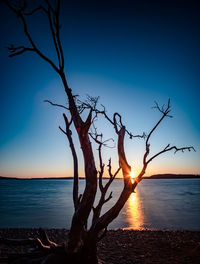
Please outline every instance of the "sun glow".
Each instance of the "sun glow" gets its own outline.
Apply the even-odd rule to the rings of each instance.
[[[130,175],[132,183],[133,183],[136,176],[134,171],[132,170],[130,173]]]

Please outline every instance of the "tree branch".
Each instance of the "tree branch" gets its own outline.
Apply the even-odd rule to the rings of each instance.
[[[192,151],[190,150],[196,151],[194,147],[193,146],[185,147],[178,148],[175,146],[169,147],[170,145],[169,143],[165,148],[150,158],[147,162],[147,164],[151,162],[153,159],[162,154],[166,152],[170,151],[174,149],[174,151],[175,149],[174,154],[179,151],[180,151],[184,152],[185,150]]]
[[[162,114],[162,116],[156,124],[152,129],[148,135],[146,141],[146,145],[147,145],[152,134],[156,129],[165,117],[169,117],[172,118],[172,116],[167,114],[171,111],[170,100],[169,98],[168,100],[168,104],[166,108],[167,109],[164,109],[164,105],[163,104],[162,109],[158,106],[157,102],[155,102],[156,106],[152,107],[159,110],[157,111],[160,111]]]
[[[78,167],[78,160],[75,148],[73,143],[72,134],[71,129],[70,131],[70,126],[72,122],[72,118],[69,123],[67,116],[64,113],[63,115],[65,122],[66,127],[65,131],[60,127],[59,127],[62,132],[67,136],[69,143],[73,158],[74,168],[74,173],[73,190],[73,198],[74,206],[75,210],[76,210],[79,204],[79,200],[80,201],[78,196],[79,184]]]
[[[45,12],[47,15],[48,12],[46,8],[44,6],[40,5],[40,6],[35,8],[32,10],[28,12],[23,12],[24,15],[29,16],[33,15],[35,13],[41,10]]]
[[[107,227],[109,223],[113,221],[118,215],[124,205],[132,192],[132,184],[130,176],[131,167],[130,166],[127,162],[124,150],[124,138],[126,129],[123,125],[121,129],[116,131],[118,135],[118,149],[119,163],[121,168],[122,168],[124,183],[124,187],[122,191],[120,196],[114,206],[110,209],[103,215],[101,217],[95,218],[92,224],[91,228],[91,232],[97,233]]]
[[[110,196],[109,194],[108,198],[105,199],[104,202],[105,203],[109,201],[112,197],[112,192],[110,192]]]
[[[168,114],[171,110],[170,101],[170,99],[168,99],[168,103],[166,108],[164,104],[162,107],[159,106],[157,102],[155,102],[155,106],[153,108],[157,109],[158,111],[162,113],[162,115],[158,122],[156,124],[152,129],[146,139],[145,146],[146,144],[146,149],[145,153],[143,157],[143,167],[141,171],[138,176],[138,177],[135,178],[135,180],[133,184],[133,192],[139,182],[141,181],[142,177],[145,173],[148,165],[151,161],[160,155],[166,152],[170,151],[174,149],[175,150],[174,154],[175,153],[179,151],[185,152],[183,151],[187,150],[189,151],[193,150],[195,151],[194,147],[191,146],[187,147],[178,148],[175,146],[170,147],[170,144],[169,144],[162,150],[147,160],[147,158],[150,152],[150,144],[149,142],[151,137],[153,133],[164,119],[166,117],[172,118],[172,116]]]
[[[48,12],[47,12],[49,23],[52,36],[54,44],[56,51],[59,64],[59,68],[61,68],[61,62],[60,53],[57,42],[56,35],[56,34],[53,27],[51,14],[51,10],[49,6],[48,7]]]
[[[90,133],[90,135],[95,142],[99,145],[98,149],[99,159],[100,168],[99,175],[99,187],[101,194],[99,201],[96,207],[94,208],[93,206],[93,218],[92,222],[95,223],[99,217],[102,209],[103,205],[107,202],[112,198],[112,191],[110,194],[108,197],[109,198],[105,198],[107,191],[110,185],[118,173],[120,169],[120,168],[115,172],[114,176],[112,175],[111,170],[111,159],[109,159],[109,165],[108,163],[109,170],[108,168],[110,178],[108,182],[107,182],[105,186],[103,186],[103,182],[102,182],[104,170],[104,166],[105,166],[102,161],[102,153],[101,155],[102,148],[108,140],[107,140],[103,142],[102,139],[103,135],[102,134],[98,134],[97,131],[96,127],[94,126],[95,131],[94,133]]]
[[[122,121],[122,118],[120,114],[116,112],[113,116],[113,120],[112,121],[106,113],[105,107],[102,104],[103,110],[100,110],[96,109],[95,111],[96,115],[101,114],[114,126],[116,132],[120,130],[122,127],[122,126],[126,127],[123,125]],[[145,135],[144,131],[142,135],[135,135],[131,132],[129,131],[125,128],[125,132],[128,134],[130,139],[138,137],[136,138],[144,138],[146,137],[146,133]],[[117,116],[119,119],[119,124],[117,121]]]
[[[39,56],[50,64],[57,73],[59,73],[59,71],[58,67],[54,64],[52,60],[47,57],[38,49],[29,32],[28,29],[27,25],[23,12],[25,10],[26,6],[25,1],[23,7],[18,9],[16,8],[7,1],[5,0],[4,2],[21,20],[23,24],[24,30],[24,32],[31,45],[33,50],[32,51],[36,52]],[[17,52],[19,53],[14,55],[18,55],[22,53]]]
[[[60,0],[57,0],[57,4],[55,12],[55,15],[54,24],[56,28],[56,36],[59,49],[60,53],[61,63],[60,67],[63,72],[64,66],[64,55],[60,39],[60,25],[59,21],[60,7]]]
[[[44,100],[44,102],[46,102],[52,105],[53,106],[55,106],[63,108],[67,110],[71,110],[69,108],[64,106],[64,105],[54,103],[49,100]]]
[[[36,51],[32,48],[27,47],[23,46],[14,47],[13,43],[12,45],[11,43],[10,47],[6,47],[10,53],[9,56],[9,57],[13,57],[17,55],[19,55],[27,51],[31,51],[34,52]]]

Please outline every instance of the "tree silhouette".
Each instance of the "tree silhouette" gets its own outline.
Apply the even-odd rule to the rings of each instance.
[[[117,217],[132,192],[133,192],[145,173],[148,165],[153,159],[166,152],[174,150],[175,152],[195,149],[191,146],[178,148],[169,144],[163,149],[150,157],[150,142],[151,136],[165,118],[172,118],[169,114],[171,110],[169,100],[167,106],[160,107],[155,101],[155,107],[161,114],[160,118],[148,135],[135,135],[126,129],[120,114],[115,112],[112,117],[109,117],[104,106],[98,107],[98,98],[88,97],[87,101],[82,101],[78,100],[69,87],[64,69],[65,69],[65,63],[62,45],[60,38],[60,23],[59,19],[60,9],[60,1],[58,0],[53,4],[48,0],[36,8],[28,11],[26,0],[20,7],[10,1],[3,0],[4,3],[15,13],[22,23],[25,35],[29,43],[29,46],[18,46],[10,45],[8,48],[10,58],[27,52],[36,54],[49,64],[53,68],[60,78],[62,82],[68,102],[68,106],[57,104],[48,100],[44,101],[54,106],[63,108],[65,112],[63,115],[65,123],[65,129],[58,127],[67,137],[72,154],[74,167],[73,196],[74,208],[74,212],[69,233],[65,245],[59,245],[49,240],[48,236],[44,230],[40,230],[40,238],[36,239],[20,240],[15,240],[1,239],[1,243],[14,244],[28,244],[38,247],[41,253],[38,263],[98,263],[97,252],[97,243],[103,238],[106,233],[108,225]],[[49,26],[55,49],[57,55],[58,63],[56,63],[42,52],[31,35],[27,25],[26,18],[35,14],[37,12],[41,12],[48,17]],[[117,148],[119,163],[118,169],[113,173],[112,170],[111,158],[108,162],[108,172],[109,178],[105,184],[103,179],[105,168],[102,157],[102,148],[108,144],[108,140],[103,140],[103,135],[98,133],[94,122],[100,114],[109,123],[113,126],[113,130],[117,137]],[[143,159],[143,166],[141,171],[132,183],[130,173],[132,168],[127,161],[124,146],[124,139],[126,135],[132,139],[136,137],[144,138],[146,147]],[[79,139],[84,161],[85,182],[86,182],[83,194],[79,194],[78,158],[76,152],[71,127],[74,126]],[[110,186],[121,169],[122,171],[124,186],[115,204],[106,212],[102,214],[102,206],[112,198],[112,192],[107,195]],[[99,171],[97,171],[92,147],[91,141],[96,143],[98,147]],[[94,204],[98,187],[100,191],[100,197],[95,206]],[[36,258],[36,254],[30,253],[29,262]],[[88,218],[92,212],[92,221],[90,226],[88,226]],[[83,121],[82,114],[87,113],[86,121]],[[9,263],[9,257],[5,262]]]

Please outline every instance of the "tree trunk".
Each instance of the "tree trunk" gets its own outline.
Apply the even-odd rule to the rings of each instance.
[[[87,241],[84,245],[82,249],[82,251],[80,255],[80,260],[81,262],[79,263],[95,264],[99,263],[99,261],[97,255],[97,242],[93,240],[89,241]]]
[[[80,251],[76,252],[71,252],[66,249],[66,250],[61,253],[59,251],[47,256],[46,260],[43,262],[41,263],[46,264],[86,264],[97,264],[101,263],[97,256],[97,241],[93,239],[86,239],[84,243]]]

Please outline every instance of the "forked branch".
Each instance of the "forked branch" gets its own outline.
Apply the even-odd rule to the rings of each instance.
[[[93,132],[89,133],[89,134],[94,141],[98,144],[98,148],[99,164],[100,169],[98,173],[99,177],[99,188],[101,193],[100,198],[96,207],[93,207],[93,218],[92,222],[95,223],[99,217],[102,209],[103,205],[107,202],[112,198],[112,191],[106,199],[106,196],[107,192],[112,182],[113,181],[120,170],[122,168],[118,168],[114,175],[112,174],[111,169],[111,159],[109,159],[108,168],[108,172],[110,177],[108,181],[105,185],[104,187],[103,183],[103,179],[104,169],[105,165],[102,160],[102,148],[103,146],[107,146],[107,142],[111,140],[113,141],[113,139],[109,139],[104,141],[102,141],[103,135],[102,133],[100,134],[97,133],[97,129],[93,122],[94,132],[92,133]]]
[[[170,110],[171,112],[170,99],[168,99],[168,103],[166,108],[163,107],[165,107],[163,104],[162,108],[160,107],[159,106],[157,102],[155,100],[155,106],[151,108],[154,108],[158,110],[158,111],[162,113],[162,115],[158,122],[156,124],[152,129],[148,135],[146,139],[146,147],[149,143],[149,141],[151,136],[156,129],[166,116],[167,117],[172,118],[171,114],[170,116],[169,114]]]
[[[56,49],[59,62],[62,58],[62,63],[59,63],[59,67],[57,67],[55,63],[51,59],[44,55],[44,54],[37,46],[30,34],[25,17],[27,15],[31,15],[35,13],[36,11],[41,10],[45,11],[46,14],[46,10],[45,8],[40,6],[37,8],[29,12],[25,12],[25,11],[27,7],[26,1],[24,1],[23,6],[19,7],[14,6],[14,4],[12,4],[7,0],[2,0],[17,16],[21,21],[23,25],[25,35],[30,43],[31,47],[23,47],[25,46],[14,47],[14,45],[10,45],[12,46],[7,49],[10,53],[9,57],[13,57],[22,54],[27,51],[31,51],[37,53],[40,57],[51,65],[56,72],[60,74],[60,71],[63,70],[64,65],[64,61],[63,52],[59,50],[58,49],[56,43],[60,43],[60,39],[56,39],[54,42],[55,49]],[[59,33],[57,32],[59,27],[58,25],[56,28],[56,34],[55,32],[51,30],[53,41],[55,38],[59,38]],[[58,10],[54,15],[55,16],[59,16]],[[60,1],[58,0],[56,5],[59,5]],[[49,11],[48,9],[47,15],[49,15]],[[61,54],[62,52],[62,55],[58,55]],[[51,29],[51,24],[50,27]]]
[[[107,212],[94,221],[93,221],[91,229],[93,232],[97,232],[97,233],[105,228],[107,228],[108,224],[110,223],[116,218],[132,192],[132,184],[130,176],[131,167],[128,163],[126,159],[124,148],[124,138],[126,130],[124,126],[120,129],[120,130],[116,129],[116,132],[118,136],[118,154],[120,167],[122,168],[123,177],[124,181],[124,187],[119,197],[114,206],[110,208]],[[112,173],[111,175],[110,174],[112,180]],[[115,122],[115,118],[114,121],[112,122]]]
[[[100,97],[94,97],[87,95],[87,99],[84,101],[82,101],[78,99],[77,102],[79,113],[82,113],[84,110],[89,109],[94,113],[95,113],[95,115],[92,121],[93,122],[94,120],[99,114],[104,116],[109,122],[111,124],[114,126],[116,132],[120,130],[124,125],[122,121],[122,118],[120,114],[116,112],[113,114],[113,118],[111,118],[107,115],[105,107],[102,105],[101,105],[103,109],[101,110],[98,109],[97,106],[99,98]],[[131,132],[129,131],[125,128],[125,132],[129,135],[130,139],[135,138],[146,138],[146,133],[145,135],[144,131],[142,135],[135,135]]]
[[[109,175],[110,177],[105,186],[103,186],[102,179],[102,174],[99,175],[99,187],[101,194],[99,201],[96,207],[94,208],[93,209],[93,218],[92,222],[93,224],[99,219],[103,205],[109,201],[112,197],[112,193],[111,191],[109,195],[106,199],[106,195],[109,188],[111,184],[119,172],[121,168],[120,166],[113,175],[111,171],[111,159],[109,159],[108,170]]]
[[[24,52],[29,51],[33,52],[36,51],[32,48],[23,46],[14,47],[14,45],[12,44],[8,47],[6,47],[10,53],[9,56],[9,57],[13,57],[17,55],[23,54]]]
[[[140,180],[141,182],[142,177],[145,173],[148,165],[151,161],[162,154],[175,149],[174,154],[179,151],[185,152],[183,151],[188,150],[188,151],[195,150],[193,146],[177,148],[179,147],[175,146],[170,147],[170,144],[169,144],[163,149],[148,159],[146,158],[149,156],[150,150],[150,144],[149,142],[152,135],[160,124],[164,119],[166,117],[172,118],[171,114],[170,116],[169,114],[171,110],[170,101],[170,99],[168,99],[168,103],[166,108],[164,104],[162,107],[159,106],[157,102],[155,102],[155,106],[153,108],[157,109],[158,111],[162,113],[162,115],[161,117],[156,124],[151,130],[146,139],[145,146],[146,144],[146,148],[145,153],[143,157],[143,167],[137,178],[136,177],[134,184],[133,183],[133,188],[134,190],[137,185]]]

